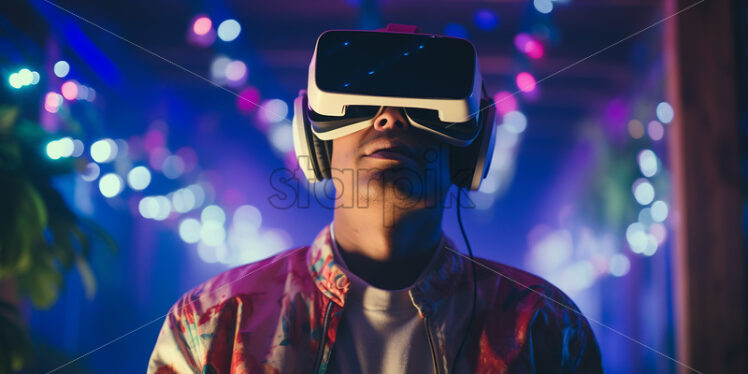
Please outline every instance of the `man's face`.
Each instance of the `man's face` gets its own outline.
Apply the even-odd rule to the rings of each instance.
[[[449,147],[434,136],[425,131],[413,127],[406,118],[402,108],[384,107],[374,119],[373,126],[333,140],[331,167],[337,197],[343,201],[355,201],[360,204],[379,201],[400,204],[408,204],[412,207],[429,206],[442,203],[450,185],[449,162]]]

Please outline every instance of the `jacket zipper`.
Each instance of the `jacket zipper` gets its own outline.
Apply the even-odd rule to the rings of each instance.
[[[427,317],[424,317],[424,323],[426,330],[428,340],[432,356],[434,371],[437,374],[441,373],[440,372],[438,364],[437,354],[436,350],[434,346],[433,339],[431,332],[429,328],[428,319]]]
[[[328,328],[329,318],[331,314],[333,301],[329,299],[323,322],[323,328],[318,349],[315,360],[313,373],[318,373],[321,365],[322,354],[324,350],[325,342],[327,333],[326,332]]]

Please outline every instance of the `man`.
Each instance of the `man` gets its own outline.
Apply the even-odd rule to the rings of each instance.
[[[601,373],[599,349],[588,323],[568,297],[546,281],[522,271],[491,261],[463,256],[441,229],[444,202],[451,183],[475,189],[485,171],[484,163],[494,118],[474,116],[475,132],[460,144],[459,133],[449,133],[448,126],[428,127],[439,121],[413,109],[385,104],[404,102],[402,97],[379,95],[374,116],[348,113],[362,98],[361,92],[338,90],[345,102],[348,122],[312,112],[322,107],[314,87],[326,85],[324,74],[316,74],[308,95],[304,91],[296,101],[294,124],[296,149],[302,166],[309,180],[332,179],[336,192],[333,222],[323,228],[311,246],[285,251],[270,258],[226,271],[184,295],[169,311],[148,366],[148,373],[285,373],[289,372],[376,373]],[[334,33],[320,38],[312,65],[324,72],[325,42],[335,46],[378,45],[385,49],[404,41],[417,41],[415,49],[458,52],[461,47],[437,40],[423,48],[425,37],[402,35],[418,31],[393,25],[384,30],[402,34],[391,36],[380,33]],[[481,166],[461,179],[458,153],[467,151],[482,153],[469,161]],[[389,56],[373,65],[380,67],[398,65]],[[427,108],[434,103],[420,100],[417,104]],[[490,105],[482,104],[481,112],[490,113]],[[447,138],[461,147],[445,146]],[[425,96],[413,91],[410,97]],[[327,69],[333,75],[340,69]]]

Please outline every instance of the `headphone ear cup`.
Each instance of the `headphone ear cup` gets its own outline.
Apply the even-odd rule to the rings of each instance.
[[[323,150],[323,157],[327,157],[324,147],[320,147],[318,143],[323,142],[314,135],[311,129],[311,125],[308,119],[307,95],[305,90],[300,90],[298,97],[294,100],[294,114],[292,122],[292,129],[294,149],[299,165],[308,181],[311,183],[319,182],[324,178],[320,164],[318,151]]]
[[[316,160],[316,165],[318,172],[319,170],[320,179],[331,179],[331,172],[330,167],[332,152],[332,141],[325,141],[320,139],[312,133],[312,141],[315,152]]]
[[[495,128],[494,124],[495,116],[495,108],[491,99],[486,100],[481,100],[482,103],[480,115],[481,128],[480,132],[474,141],[466,147],[460,147],[452,146],[450,149],[450,168],[452,183],[459,187],[463,187],[473,191],[478,189],[483,178],[487,175],[493,152],[495,137]]]
[[[450,146],[450,171],[452,183],[461,188],[469,188],[474,177],[477,158],[477,146],[480,139],[476,137],[475,141],[466,147]]]

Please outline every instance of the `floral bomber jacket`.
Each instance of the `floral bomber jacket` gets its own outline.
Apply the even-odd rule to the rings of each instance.
[[[327,224],[318,235],[312,245],[285,251],[263,260],[226,271],[188,292],[171,308],[164,322],[148,365],[147,372],[160,374],[173,373],[325,373],[334,347],[337,329],[345,307],[350,281],[333,259],[330,230]],[[476,311],[472,327],[468,326],[472,306],[473,286],[471,261],[449,250],[438,250],[439,265],[410,291],[411,300],[425,324],[433,360],[424,364],[425,369],[433,365],[435,373],[449,373],[466,329],[470,328],[469,337],[458,359],[474,373],[602,373],[599,347],[588,323],[569,298],[545,280],[514,268],[484,259],[476,258],[477,294]],[[448,237],[444,242],[448,248],[456,248]]]

